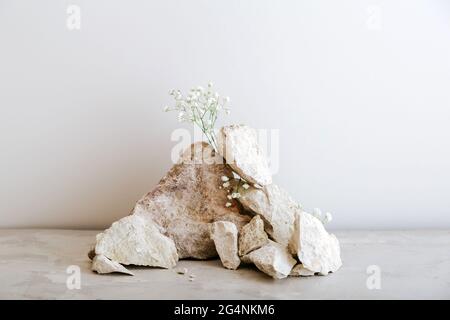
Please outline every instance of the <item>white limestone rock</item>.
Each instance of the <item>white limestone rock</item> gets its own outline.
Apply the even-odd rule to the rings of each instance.
[[[246,190],[240,190],[241,196],[238,200],[242,204],[245,209],[253,212],[261,216],[265,222],[265,230],[271,237],[274,240],[283,246],[289,248],[289,244],[293,233],[294,228],[295,214],[301,212],[301,206],[290,197],[286,191],[274,184],[272,184],[261,189],[251,187]]]
[[[314,276],[315,274],[316,273],[306,268],[300,263],[301,264],[297,264],[291,271],[291,272],[289,276],[298,277],[303,277]]]
[[[251,184],[258,184],[262,186],[268,185],[272,183],[272,178],[266,157],[258,144],[256,130],[244,125],[229,125],[221,128],[217,138],[219,153],[223,156],[234,171]]]
[[[225,221],[217,221],[212,224],[211,231],[211,237],[213,240],[217,251],[219,256],[222,263],[225,268],[234,270],[238,268],[240,264],[240,260],[238,254],[238,231],[234,223]]]
[[[210,237],[210,224],[216,221],[231,221],[237,226],[238,230],[250,220],[249,216],[240,214],[236,201],[227,199],[228,193],[225,188],[219,189],[222,184],[221,176],[232,177],[232,171],[223,164],[223,158],[215,152],[211,146],[204,142],[198,142],[190,146],[182,155],[178,163],[174,165],[154,189],[137,202],[132,214],[141,216],[156,223],[163,234],[170,238],[174,241],[180,259],[186,258],[205,259],[217,257],[217,252],[213,241]],[[230,207],[224,207],[227,202],[233,203]]]
[[[321,275],[326,275],[330,272],[336,272],[342,265],[340,254],[340,248],[338,239],[332,234],[328,234],[320,220],[308,213],[304,212],[300,212],[295,214],[295,225],[292,240],[292,247],[297,254],[298,258],[304,267],[312,272],[317,272]]]
[[[254,250],[258,249],[265,245],[269,240],[267,234],[264,230],[264,223],[260,216],[256,215],[251,221],[242,228],[239,237],[239,256],[243,256]]]
[[[296,263],[296,261],[291,255],[286,248],[279,244],[272,241],[268,241],[270,242],[261,248],[254,251],[245,256],[244,261],[251,261],[261,271],[267,274],[275,279],[279,279],[286,278],[290,273],[292,269]]]
[[[171,268],[175,266],[178,260],[177,250],[173,241],[161,233],[157,226],[150,219],[145,219],[137,215],[131,215],[123,218],[113,223],[111,227],[103,232],[97,235],[97,243],[95,249],[96,255],[103,255],[113,261],[126,265],[153,266],[151,267]]]
[[[121,273],[130,275],[134,275],[133,273],[120,264],[114,261],[112,261],[103,255],[95,255],[92,261],[92,270],[100,274],[117,273]]]

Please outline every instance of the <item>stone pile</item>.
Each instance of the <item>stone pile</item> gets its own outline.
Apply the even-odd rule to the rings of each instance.
[[[118,272],[133,275],[123,265],[128,265],[173,268],[181,258],[210,259],[218,256],[225,268],[235,270],[242,264],[254,264],[259,270],[276,279],[297,276],[326,275],[339,269],[341,265],[339,242],[335,236],[327,232],[319,219],[308,213],[282,189],[273,183],[267,161],[257,143],[257,135],[255,130],[243,125],[233,125],[221,128],[218,138],[218,153],[206,142],[193,143],[182,155],[179,160],[153,190],[138,201],[131,214],[113,223],[110,228],[97,235],[93,258],[92,269],[99,273]]]

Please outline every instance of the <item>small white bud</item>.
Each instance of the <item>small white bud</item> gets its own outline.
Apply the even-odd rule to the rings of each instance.
[[[227,195],[227,197],[230,201],[231,200],[233,199],[232,196],[232,195]]]
[[[324,221],[326,223],[327,223],[331,222],[333,218],[331,213],[327,212],[326,214],[325,212]]]
[[[246,183],[244,184],[243,185],[242,187],[246,190],[249,189],[250,186]]]
[[[231,202],[227,202],[225,205],[226,208],[227,206],[227,208],[232,206],[232,203]]]
[[[224,183],[225,182],[229,181],[229,178],[226,176],[222,176],[221,179]]]
[[[225,182],[224,184],[223,182],[223,187],[226,188],[227,188],[231,185],[230,184],[229,182]]]
[[[313,211],[313,216],[314,216],[320,220],[321,220],[322,213],[320,209],[318,208],[314,208]]]
[[[231,197],[235,199],[240,198],[241,194],[240,196],[240,193],[233,193],[232,192]]]

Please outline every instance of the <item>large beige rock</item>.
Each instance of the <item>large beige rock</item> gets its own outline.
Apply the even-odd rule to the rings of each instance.
[[[170,268],[175,266],[178,260],[178,256],[174,242],[169,238],[162,234],[156,225],[150,220],[142,218],[136,215],[125,217],[113,223],[111,227],[103,232],[97,235],[95,251],[96,255],[103,255],[109,259],[116,262],[127,265],[154,266],[152,267]]]
[[[247,190],[240,190],[241,196],[239,199],[244,208],[261,216],[265,222],[265,230],[271,237],[274,240],[283,246],[288,247],[294,228],[295,214],[301,211],[301,206],[290,197],[286,191],[274,184],[272,184],[261,189],[254,188],[252,187]]]
[[[240,260],[238,254],[238,231],[234,223],[225,221],[217,221],[212,224],[211,231],[211,237],[213,240],[217,251],[222,263],[225,268],[234,270],[238,268],[240,264]]]
[[[251,184],[257,184],[263,186],[268,185],[272,183],[272,178],[266,158],[262,150],[258,144],[258,139],[256,130],[244,125],[231,125],[229,126],[222,127],[218,135],[218,148],[221,155],[223,156],[234,171]]]
[[[297,213],[296,212],[295,227],[292,239],[292,247],[297,254],[298,258],[304,267],[312,272],[317,272],[322,275],[326,275],[330,272],[335,272],[341,267],[342,263],[340,256],[340,248],[338,239],[332,234],[328,234],[320,220],[310,214],[305,212]]]
[[[132,214],[155,222],[159,227],[162,233],[174,241],[180,259],[187,258],[206,259],[216,257],[217,253],[214,243],[210,236],[210,224],[216,221],[227,221],[232,222],[237,226],[238,230],[250,220],[249,216],[240,214],[236,202],[230,208],[224,205],[229,201],[227,197],[228,193],[225,188],[220,189],[222,176],[232,176],[231,170],[223,164],[223,158],[215,153],[212,147],[204,142],[199,142],[190,146],[182,155],[178,163],[174,165],[154,189],[137,202]]]
[[[290,273],[292,269],[296,263],[296,261],[291,255],[286,248],[275,242],[269,241],[270,242],[261,248],[254,251],[245,256],[244,260],[246,263],[250,262],[254,263],[257,268],[261,271],[267,274],[275,279],[279,279],[286,278]]]
[[[239,237],[239,255],[241,256],[245,255],[254,250],[258,249],[266,244],[269,240],[267,234],[264,230],[264,223],[260,216],[256,215],[251,221],[242,228]]]
[[[93,257],[92,262],[92,270],[95,271],[100,274],[117,273],[122,273],[130,275],[134,275],[133,273],[120,264],[114,261],[112,261],[103,255],[97,255]]]

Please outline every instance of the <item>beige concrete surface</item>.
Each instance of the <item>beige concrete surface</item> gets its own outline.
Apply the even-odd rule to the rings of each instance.
[[[96,231],[46,230],[0,230],[0,299],[7,299],[403,299],[450,299],[450,230],[392,231],[365,231],[335,232],[341,243],[344,266],[339,271],[326,277],[292,278],[281,280],[273,280],[250,267],[232,271],[222,268],[219,260],[203,261],[181,261],[178,266],[188,268],[187,275],[179,275],[173,270],[131,267],[136,276],[118,275],[99,275],[90,271],[90,261],[86,254],[94,243]],[[368,278],[367,267],[378,266],[381,273],[381,289],[368,290],[366,283]],[[66,280],[74,274],[67,274],[68,266],[79,266],[81,289],[67,289]],[[196,274],[195,281],[189,281],[189,274]]]

